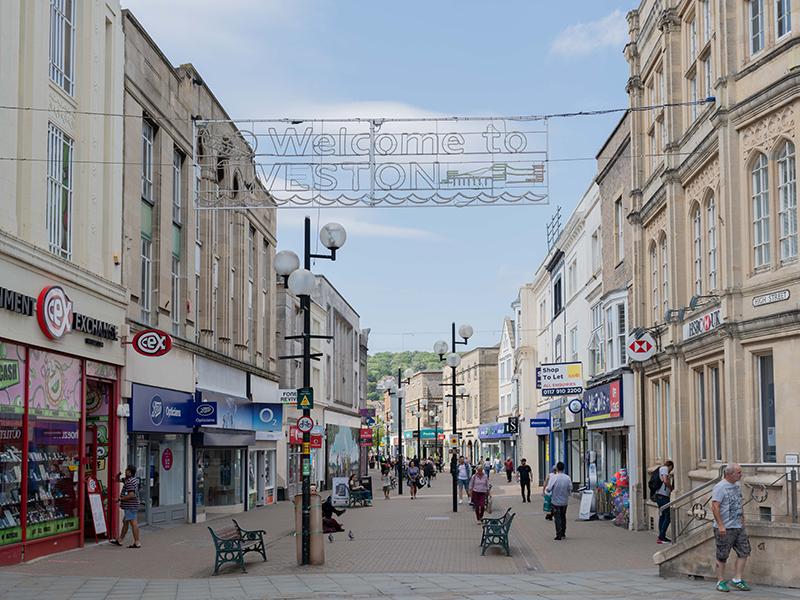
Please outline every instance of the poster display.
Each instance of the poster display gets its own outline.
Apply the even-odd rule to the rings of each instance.
[[[352,474],[358,474],[360,470],[359,429],[337,425],[326,425],[326,436],[328,453],[327,470],[327,477],[329,484],[334,477],[348,477]]]
[[[29,353],[29,413],[33,415],[66,419],[79,419],[81,412],[81,360],[76,358],[42,351],[30,348]]]
[[[9,413],[7,412],[20,413],[24,412],[24,397],[25,349],[18,345],[0,342],[0,412]]]

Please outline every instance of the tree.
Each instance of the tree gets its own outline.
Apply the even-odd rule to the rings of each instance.
[[[432,352],[411,351],[403,352],[381,352],[369,356],[367,369],[368,381],[368,401],[380,401],[382,397],[381,392],[377,389],[377,385],[381,378],[388,376],[396,377],[398,370],[403,371],[410,367],[414,372],[429,370],[441,370],[442,366],[438,355]]]

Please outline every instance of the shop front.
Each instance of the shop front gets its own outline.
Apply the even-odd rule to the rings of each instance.
[[[594,491],[597,513],[613,518],[618,525],[630,527],[631,503],[635,501],[635,494],[630,493],[636,482],[636,471],[632,463],[635,459],[635,446],[633,412],[631,404],[633,377],[631,373],[625,372],[593,383],[584,393],[584,418],[587,426],[588,444],[588,485]]]
[[[192,431],[194,411],[194,396],[188,392],[134,383],[132,387],[128,425],[129,459],[136,469],[140,482],[140,512],[139,519],[141,524],[160,525],[172,523],[186,523],[189,517],[187,497],[188,477],[189,436]]]
[[[436,455],[441,455],[442,449],[442,441],[443,437],[440,429],[430,428],[421,428],[418,433],[416,429],[404,431],[404,445],[406,456],[409,458],[417,457],[422,458],[432,458]],[[417,443],[419,433],[419,441],[421,442]]]
[[[275,472],[276,466],[277,444],[285,439],[282,432],[283,412],[283,405],[279,403],[253,403],[252,408],[252,425],[255,435],[255,446],[250,448],[248,462],[248,509],[271,504],[277,501]]]
[[[481,458],[488,458],[494,465],[499,458],[501,463],[505,461],[506,456],[511,456],[504,452],[506,442],[510,444],[512,440],[513,436],[506,432],[506,423],[489,423],[480,425],[478,431],[479,438],[481,442]]]
[[[547,475],[551,469],[551,462],[550,443],[552,423],[549,410],[539,412],[533,420],[533,424],[536,425],[533,429],[536,436],[537,452],[537,461],[538,485],[542,486]]]
[[[118,487],[112,479],[118,465],[116,412],[119,398],[118,375],[122,357],[115,325],[80,312],[98,314],[121,323],[124,313],[78,291],[43,282],[41,277],[4,263],[0,268],[4,280],[18,282],[21,291],[0,288],[0,394],[0,564],[11,564],[82,546],[85,538],[94,537],[95,526],[86,505],[86,483],[89,477],[100,484],[103,511],[97,527],[101,536],[116,533]]]

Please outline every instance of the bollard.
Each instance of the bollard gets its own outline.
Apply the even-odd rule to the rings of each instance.
[[[314,565],[324,565],[323,523],[322,525],[321,500],[320,496],[312,490],[310,505],[310,560],[309,564]],[[296,544],[297,558],[298,565],[302,565],[302,494],[297,494],[294,499],[295,511]]]

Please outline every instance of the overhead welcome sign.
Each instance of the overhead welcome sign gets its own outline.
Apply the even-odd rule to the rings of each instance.
[[[555,396],[583,394],[583,389],[582,362],[570,362],[568,363],[557,363],[543,364],[536,368],[536,387],[541,390],[542,396]]]

